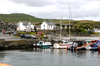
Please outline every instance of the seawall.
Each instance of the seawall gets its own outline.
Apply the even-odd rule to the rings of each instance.
[[[46,40],[48,39],[43,40],[37,39],[32,39],[20,40],[12,40],[6,41],[2,39],[1,41],[0,39],[0,49],[19,49],[28,48],[32,48],[34,43],[35,44],[36,44],[40,41],[52,41],[50,40]]]

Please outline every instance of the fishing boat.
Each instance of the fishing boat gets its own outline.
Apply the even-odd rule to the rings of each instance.
[[[90,42],[85,48],[88,50],[99,50],[100,45],[100,41],[98,40],[94,40]]]
[[[84,50],[86,46],[87,46],[86,41],[82,40],[76,40],[78,41],[73,41],[72,45],[66,49],[70,50]]]
[[[72,46],[70,45],[74,42],[70,42],[67,40],[63,40],[59,41],[53,45],[53,48],[60,49],[65,49],[66,47],[66,49],[70,46]]]
[[[48,48],[52,46],[51,42],[49,42],[40,41],[36,44],[33,44],[34,47],[44,48]]]

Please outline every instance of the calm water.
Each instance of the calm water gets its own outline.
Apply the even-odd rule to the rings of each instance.
[[[36,49],[32,48],[34,49],[20,50],[10,50],[0,51],[0,63],[5,63],[15,66],[100,66],[100,52],[98,51],[94,51],[86,50],[82,51],[84,50],[74,52],[73,50],[73,52],[65,49]]]

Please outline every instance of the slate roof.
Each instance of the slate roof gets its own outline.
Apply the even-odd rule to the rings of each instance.
[[[53,22],[49,21],[45,21],[48,25],[52,25],[55,26],[55,24]]]
[[[35,25],[35,27],[40,28],[40,25]]]
[[[25,26],[28,26],[28,22],[23,22],[24,27]]]

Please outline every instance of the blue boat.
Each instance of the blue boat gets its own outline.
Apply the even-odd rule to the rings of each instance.
[[[37,47],[38,46],[41,48],[50,48],[52,46],[51,42],[48,42],[40,41],[37,43]]]
[[[86,49],[95,50],[99,50],[100,45],[100,41],[94,41],[96,40],[90,42],[93,42],[89,44],[86,48]]]

